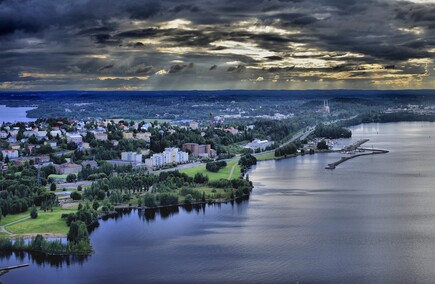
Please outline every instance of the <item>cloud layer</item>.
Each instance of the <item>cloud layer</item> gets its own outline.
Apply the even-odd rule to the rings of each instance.
[[[133,90],[176,89],[279,89],[380,88],[385,89],[416,88],[433,88],[435,84],[434,72],[435,38],[435,5],[433,1],[361,0],[267,0],[235,1],[187,0],[182,2],[174,0],[125,0],[60,1],[50,0],[0,0],[0,90],[118,89]]]

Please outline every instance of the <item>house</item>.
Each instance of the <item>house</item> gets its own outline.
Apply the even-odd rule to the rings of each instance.
[[[9,157],[7,158],[11,159],[14,159],[19,157],[19,152],[17,150],[13,149],[8,149],[6,150],[2,150],[2,152],[3,158]]]
[[[45,140],[44,145],[51,145],[49,146],[53,149],[56,149],[57,147],[57,142],[55,141],[46,141]]]
[[[123,139],[132,139],[133,137],[133,132],[123,132]]]
[[[57,137],[57,136],[61,137],[62,136],[62,132],[59,130],[52,130],[51,132],[50,130],[50,135],[53,137]]]
[[[189,127],[193,130],[197,130],[199,126],[199,123],[195,121],[191,121],[189,124]]]
[[[226,132],[228,132],[234,135],[238,134],[238,129],[234,128],[235,127],[231,127],[223,130]]]
[[[143,140],[147,142],[150,142],[151,134],[150,132],[146,132],[144,133],[140,132],[136,134],[136,138],[140,140]]]
[[[83,142],[81,145],[81,149],[86,150],[90,149],[91,147],[90,148],[90,143],[86,142]]]
[[[108,139],[108,134],[103,132],[95,132],[94,135],[96,140],[103,141],[107,141]]]
[[[56,172],[59,174],[78,174],[82,169],[81,165],[76,164],[72,163],[66,163],[59,165],[55,165]]]
[[[11,149],[16,150],[20,150],[21,148],[21,147],[20,143],[16,142],[14,143],[10,143],[9,146]]]
[[[77,144],[81,143],[83,139],[81,135],[79,134],[73,134],[68,133],[67,136],[67,141],[68,143],[73,142]]]
[[[98,168],[98,163],[96,161],[92,160],[88,161],[84,161],[80,164],[84,167],[88,166],[88,165],[92,168]]]

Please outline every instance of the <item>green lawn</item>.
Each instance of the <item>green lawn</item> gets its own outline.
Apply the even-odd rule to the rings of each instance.
[[[68,175],[66,174],[59,175],[55,174],[51,174],[47,177],[53,179],[66,179]]]
[[[240,166],[236,163],[238,162],[237,160],[233,160],[228,162],[226,167],[222,169],[215,173],[214,172],[210,172],[206,170],[205,166],[202,166],[193,168],[183,169],[179,172],[184,173],[192,177],[197,173],[201,173],[208,176],[210,181],[213,181],[221,179],[228,179],[230,173],[233,166],[233,165],[237,164],[235,168],[232,178],[232,179],[236,178],[241,175],[240,174]]]
[[[0,224],[0,225],[4,225],[15,221],[26,217],[31,215],[30,214],[29,211],[27,211],[22,213],[16,214],[10,214],[5,217],[2,217]]]
[[[274,152],[269,152],[271,153],[266,153],[260,154],[256,156],[257,161],[272,160],[276,159]]]
[[[34,234],[38,233],[45,234],[67,234],[69,229],[64,220],[60,218],[63,213],[72,213],[76,211],[72,209],[63,209],[57,208],[52,212],[45,212],[38,210],[38,219],[28,219],[23,221],[6,227],[7,230],[14,234]],[[25,216],[29,215],[28,211]]]

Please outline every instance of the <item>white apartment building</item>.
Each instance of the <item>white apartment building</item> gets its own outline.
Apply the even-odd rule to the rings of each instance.
[[[138,154],[135,152],[122,152],[121,155],[121,160],[126,161],[128,161],[138,163],[142,163],[142,154]]]

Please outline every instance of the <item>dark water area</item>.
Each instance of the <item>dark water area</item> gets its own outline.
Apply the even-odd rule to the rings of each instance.
[[[408,122],[400,123],[360,125],[352,128],[354,135],[352,140],[367,138],[371,140],[364,146],[390,150],[389,154],[360,157],[347,161],[333,170],[323,169],[327,164],[339,159],[343,154],[318,154],[277,161],[260,162],[249,174],[256,187],[248,200],[225,204],[191,208],[180,208],[158,212],[144,212],[133,210],[121,216],[102,221],[90,236],[95,253],[87,258],[56,261],[42,261],[27,254],[0,256],[0,267],[30,262],[30,267],[10,272],[0,278],[3,283],[172,283],[176,282],[203,283],[215,282],[280,283],[433,283],[435,278],[435,148],[435,123]]]
[[[34,109],[34,107],[8,107],[4,105],[0,105],[0,123],[7,122],[26,122],[35,121],[35,119],[27,117],[27,111]]]

